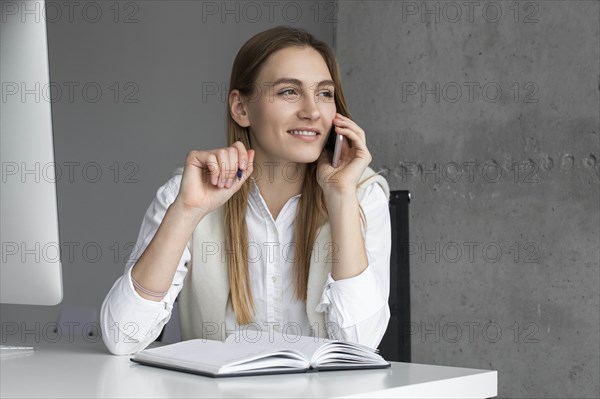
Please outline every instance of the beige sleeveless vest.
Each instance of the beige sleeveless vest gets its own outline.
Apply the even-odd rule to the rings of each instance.
[[[220,207],[206,216],[197,226],[190,241],[191,253],[191,260],[187,265],[188,271],[178,298],[182,340],[198,338],[217,340],[225,340],[225,318],[230,288],[228,270],[226,259],[223,219],[224,207]],[[323,313],[316,312],[315,308],[320,300],[328,274],[331,270],[331,263],[326,260],[327,256],[311,256],[307,288],[307,298],[306,309],[309,322],[312,327],[318,326],[311,334],[320,337],[327,337],[326,321]],[[360,180],[374,176],[358,188],[358,194],[371,184],[378,183],[384,190],[389,201],[390,192],[388,184],[384,177],[375,173],[371,168],[367,167]],[[318,230],[314,248],[324,250],[331,241],[330,224],[327,222]],[[183,167],[174,172],[181,175]]]

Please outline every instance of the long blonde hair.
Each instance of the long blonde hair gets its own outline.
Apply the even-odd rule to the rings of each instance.
[[[230,91],[237,88],[243,96],[248,98],[255,94],[255,83],[261,67],[268,57],[277,51],[291,46],[304,47],[311,47],[320,53],[326,63],[334,83],[334,96],[337,112],[351,118],[343,93],[339,68],[333,52],[328,45],[302,29],[283,26],[279,26],[257,34],[248,40],[240,49],[233,63],[230,81]],[[245,219],[247,208],[250,181],[248,178],[242,186],[225,204],[225,212],[224,225],[230,287],[230,297],[237,320],[242,325],[252,322],[255,307],[250,286],[248,263],[248,233]],[[302,188],[295,221],[295,255],[293,271],[294,275],[295,296],[299,300],[306,300],[307,285],[311,254],[318,229],[329,219],[323,192],[316,179],[317,161],[308,165]],[[246,148],[252,148],[248,128],[239,126],[233,119],[228,108],[226,113],[227,141],[229,146],[238,140],[242,141]],[[365,224],[364,211],[360,208],[360,220]]]

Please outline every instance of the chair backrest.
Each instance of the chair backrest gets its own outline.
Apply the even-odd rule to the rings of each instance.
[[[390,264],[390,290],[389,303],[391,315],[387,330],[379,346],[379,353],[387,360],[392,361],[411,362],[410,323],[410,309],[409,258],[407,249],[409,241],[409,212],[410,192],[406,190],[397,191],[391,191],[389,205],[391,221],[392,239],[392,246]]]

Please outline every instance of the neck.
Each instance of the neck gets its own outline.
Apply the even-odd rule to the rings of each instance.
[[[290,198],[301,193],[304,178],[309,165],[300,163],[291,163],[287,162],[260,162],[255,167],[252,175],[274,219],[276,219],[279,212]]]

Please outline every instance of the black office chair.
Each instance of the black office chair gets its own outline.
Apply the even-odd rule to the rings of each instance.
[[[391,315],[387,330],[379,346],[379,353],[388,361],[411,362],[410,329],[410,307],[409,258],[407,249],[409,241],[409,212],[410,192],[406,190],[398,191],[391,191],[389,204],[392,234],[392,246],[390,264],[390,290],[389,303]]]

